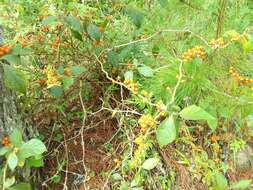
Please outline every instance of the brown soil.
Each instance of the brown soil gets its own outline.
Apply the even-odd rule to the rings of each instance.
[[[88,115],[84,127],[82,127],[82,118],[75,114],[82,113],[82,107],[78,96],[77,98],[67,101],[67,105],[64,111],[66,115],[71,115],[71,120],[63,117],[62,114],[49,108],[38,113],[32,118],[32,124],[38,127],[42,134],[44,130],[44,136],[48,137],[44,141],[48,148],[48,156],[46,154],[44,167],[40,170],[41,181],[46,181],[47,186],[42,186],[38,189],[45,190],[50,188],[54,190],[62,190],[65,183],[69,189],[74,190],[84,187],[82,186],[84,180],[86,186],[93,190],[102,188],[104,181],[100,173],[108,171],[114,166],[113,160],[117,157],[115,151],[117,138],[113,138],[117,130],[118,125],[116,120],[111,117],[111,112],[106,111],[102,111],[94,115]],[[101,105],[99,97],[103,97],[101,88],[92,90],[92,100],[90,100],[85,103],[85,107],[95,111],[100,109]],[[62,177],[61,178],[60,182],[56,183],[48,179],[56,174]],[[54,137],[60,134],[63,138],[59,141],[55,140]],[[57,130],[52,130],[55,123],[61,127]],[[88,169],[89,176],[85,181],[84,177]],[[116,103],[112,100],[111,104],[112,106]],[[62,164],[62,168],[60,170],[58,166]],[[82,144],[82,135],[83,137],[84,147]],[[83,135],[81,133],[83,128]]]
[[[81,185],[84,178],[77,179],[79,173],[79,176],[84,177],[85,173],[84,165],[88,170],[93,172],[95,176],[89,178],[86,182],[86,186],[91,189],[95,189],[102,186],[103,180],[100,175],[102,171],[107,171],[112,168],[114,163],[112,161],[115,155],[109,154],[110,151],[106,149],[106,144],[113,136],[117,130],[117,124],[114,119],[110,118],[110,114],[106,113],[103,113],[95,118],[96,122],[92,121],[95,123],[102,121],[100,125],[96,126],[93,128],[88,129],[84,127],[83,137],[84,143],[84,147],[82,146],[82,142],[81,135],[78,135],[82,127],[75,127],[76,129],[71,131],[72,133],[63,132],[65,136],[66,142],[65,144],[63,141],[59,148],[59,143],[55,142],[50,146],[50,150],[56,149],[60,152],[56,155],[53,153],[45,158],[45,166],[42,170],[43,173],[49,176],[53,176],[57,171],[57,159],[63,162],[68,160],[68,164],[67,164],[62,168],[66,172],[61,171],[60,174],[62,179],[60,184],[48,184],[52,189],[57,190],[62,190],[67,170],[68,171],[67,186],[72,189],[76,189],[76,187]],[[110,145],[112,149],[115,143],[115,139],[113,139]],[[40,188],[44,190],[48,188],[42,187]],[[68,150],[68,155],[66,154],[66,150]],[[82,161],[84,156],[84,164]],[[76,184],[74,188],[74,184]]]

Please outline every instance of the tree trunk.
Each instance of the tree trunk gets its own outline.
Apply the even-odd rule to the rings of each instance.
[[[16,94],[9,89],[5,86],[4,77],[4,73],[2,64],[9,64],[3,60],[0,60],[0,140],[2,140],[4,136],[9,136],[12,132],[14,128],[18,128],[22,130],[23,129],[23,125],[20,117],[17,112],[16,101]],[[22,178],[22,180],[28,180],[30,172],[29,168],[24,167],[22,170],[18,170],[17,173],[18,177]],[[2,28],[0,25],[0,47],[3,43],[3,41]],[[0,165],[3,160],[2,156],[1,158],[0,156]],[[23,134],[23,138],[26,139],[26,137],[24,133]],[[0,144],[0,148],[2,146],[1,142]]]
[[[5,87],[4,83],[3,68],[1,64],[0,69],[0,136],[1,140],[5,135],[10,135],[13,129],[19,125],[20,125],[20,122],[18,118],[16,106],[15,101],[16,97],[15,94]]]
[[[10,134],[14,128],[18,126],[18,121],[17,110],[15,102],[16,98],[15,94],[8,89],[6,87],[4,83],[4,79],[2,63],[4,63],[4,61],[2,60],[0,60],[0,139],[1,139],[6,135],[10,135]],[[0,26],[0,46],[4,44],[3,29],[1,25]]]

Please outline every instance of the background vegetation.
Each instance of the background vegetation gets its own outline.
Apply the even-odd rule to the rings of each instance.
[[[15,130],[3,139],[0,154],[5,158],[1,166],[0,186],[3,190],[40,189],[114,189],[126,190],[163,189],[205,189],[216,190],[239,189],[252,189],[253,153],[253,64],[253,2],[249,0],[137,0],[79,1],[71,0],[2,0],[0,7],[0,24],[4,27],[5,42],[0,48],[1,59],[9,63],[2,62],[6,86],[17,93],[18,97],[19,112],[25,123],[21,130]],[[18,167],[32,168],[29,181],[19,178]],[[24,133],[29,138],[23,140]]]

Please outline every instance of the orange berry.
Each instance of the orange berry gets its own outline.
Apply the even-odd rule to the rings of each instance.
[[[41,30],[43,30],[41,31],[46,33],[49,32],[49,27],[47,26],[43,26]]]

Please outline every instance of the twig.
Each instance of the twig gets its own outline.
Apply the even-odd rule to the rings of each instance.
[[[68,190],[67,184],[68,176],[68,165],[69,161],[68,152],[68,147],[67,146],[65,134],[63,134],[64,138],[65,146],[65,152],[67,161],[66,162],[66,171],[64,183],[63,188],[63,190]]]
[[[179,75],[177,83],[173,91],[171,100],[167,105],[167,106],[173,104],[174,103],[177,90],[181,82],[182,76],[183,76],[182,71],[183,62],[184,61],[180,60],[179,71]]]
[[[83,137],[85,122],[87,114],[83,101],[82,96],[82,84],[80,81],[80,86],[79,97],[83,111],[83,117],[82,126],[80,131],[81,137],[82,153],[82,163],[85,174],[85,176],[84,180],[86,180],[87,174],[87,168],[85,164],[85,156],[84,135]],[[85,190],[87,189],[85,183],[86,182],[83,182],[83,186]]]
[[[164,33],[172,33],[170,32],[179,33],[190,33],[194,36],[198,38],[206,45],[210,47],[208,41],[204,39],[204,38],[199,35],[188,29],[164,29],[159,31],[158,31],[149,36],[145,38],[140,39],[132,41],[122,44],[113,46],[113,47],[105,49],[102,51],[101,52],[97,57],[98,58],[103,55],[103,53],[111,51],[114,49],[118,49],[127,46],[132,45],[138,43],[144,42],[153,39],[155,37]]]

